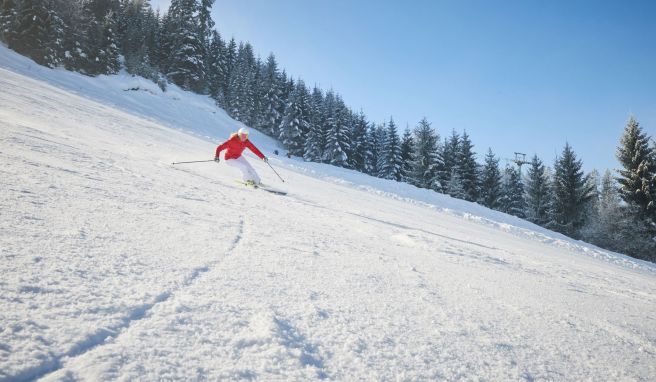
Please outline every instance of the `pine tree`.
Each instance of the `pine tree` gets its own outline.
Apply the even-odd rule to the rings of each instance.
[[[542,161],[535,154],[530,164],[527,176],[526,185],[526,197],[527,207],[526,214],[528,220],[539,225],[543,226],[547,224],[549,220],[549,214],[551,202],[550,181],[545,167]]]
[[[461,199],[465,200],[466,194],[463,186],[463,182],[459,172],[457,168],[453,168],[452,173],[447,184],[446,190],[447,194],[454,198]]]
[[[502,176],[499,167],[499,159],[495,157],[490,147],[485,158],[485,163],[482,172],[482,176],[480,194],[480,202],[485,206],[492,209],[499,209],[501,205],[502,192],[501,187]]]
[[[161,73],[164,74],[168,72],[171,64],[171,57],[173,46],[173,38],[172,36],[174,27],[168,13],[165,13],[159,20],[159,26],[157,35],[158,47],[157,51],[155,53],[157,57],[155,60]],[[119,19],[119,36],[122,42],[124,40],[125,19],[122,15]]]
[[[254,65],[251,69],[250,77],[248,78],[251,97],[250,108],[248,111],[248,116],[246,122],[249,126],[259,128],[259,121],[261,120],[262,108],[262,104],[264,95],[262,86],[263,66],[261,59],[258,57],[255,61]]]
[[[585,203],[584,210],[584,222],[579,234],[582,240],[589,242],[593,241],[600,217],[599,213],[600,211],[599,204],[600,206],[599,172],[594,168],[588,175],[586,181],[586,188],[590,188],[590,199]]]
[[[623,169],[618,170],[619,176],[617,180],[620,186],[620,196],[626,203],[637,206],[639,210],[638,219],[645,219],[656,211],[656,206],[652,197],[653,193],[652,186],[653,178],[656,173],[656,153],[649,145],[649,137],[644,132],[637,121],[632,117],[630,117],[620,141],[620,145],[617,150],[617,157]]]
[[[89,3],[89,12],[93,14],[87,30],[88,42],[86,49],[87,62],[85,72],[90,75],[107,74],[114,74],[118,72],[120,68],[118,44],[118,39],[116,35],[117,23],[113,13],[110,10],[98,20],[95,19],[95,13],[91,7],[94,3]]]
[[[379,177],[392,180],[400,181],[402,172],[401,144],[393,118],[391,118],[387,126],[382,144],[382,149],[380,153],[378,171],[379,169]]]
[[[59,0],[54,0],[54,8],[62,20],[64,27],[64,32],[62,48],[63,52],[63,65],[65,69],[79,72],[85,74],[88,67],[88,37],[90,25],[92,20],[83,3],[79,1]]]
[[[324,106],[323,93],[319,88],[315,86],[311,95],[310,108],[310,123],[304,145],[304,160],[309,161],[318,162],[322,160],[324,143],[323,134],[323,127],[322,123]]]
[[[232,37],[226,47],[225,54],[224,68],[225,78],[225,86],[222,90],[222,96],[219,100],[219,105],[223,107],[226,111],[230,111],[230,103],[233,98],[234,87],[236,83],[232,78],[236,76],[237,66],[237,45],[235,39]]]
[[[41,65],[45,65],[45,47],[48,41],[47,32],[45,28],[48,12],[47,5],[45,0],[23,0],[19,5],[15,27],[16,29],[17,40],[13,48],[19,53],[27,56],[33,59]]]
[[[374,123],[368,122],[366,126],[366,131],[364,141],[364,166],[363,173],[370,175],[375,176],[376,165],[377,159],[377,150],[375,142],[375,136],[376,126]]]
[[[364,114],[361,110],[354,118],[351,146],[353,154],[350,158],[351,162],[350,166],[356,170],[362,172],[366,172],[366,166],[369,147],[367,147],[367,135],[368,123]]]
[[[270,135],[274,134],[277,130],[277,126],[280,126],[282,117],[279,111],[281,107],[281,93],[280,76],[274,54],[270,54],[264,67],[264,72],[262,78],[262,89],[263,97],[261,105],[262,114],[258,124],[262,131]]]
[[[301,117],[303,122],[305,122],[301,124],[301,152],[300,156],[305,156],[305,142],[310,132],[312,117],[313,107],[312,96],[308,88],[303,80],[299,80],[297,84],[298,92],[300,95],[299,99],[301,112]]]
[[[502,188],[502,194],[500,210],[504,212],[524,219],[525,215],[526,205],[524,197],[524,189],[519,170],[515,169],[511,167],[507,167],[505,171],[505,175]]]
[[[283,105],[285,105],[288,98],[291,93],[295,87],[295,84],[293,79],[290,75],[288,78],[286,74],[283,70],[281,81],[281,100],[283,101]]]
[[[19,4],[17,12],[15,27],[15,41],[10,47],[19,53],[29,57],[39,64],[51,67],[57,66],[61,62],[63,55],[63,42],[64,26],[62,20],[53,9],[53,5],[50,0],[22,0]]]
[[[402,163],[401,168],[401,180],[404,182],[411,183],[411,178],[412,166],[414,142],[413,136],[408,126],[406,128],[401,139],[401,159]]]
[[[152,74],[148,78],[157,79],[164,78],[160,75],[161,71],[161,64],[160,60],[162,56],[160,51],[162,43],[160,31],[162,27],[159,12],[155,13],[149,4],[147,5],[144,23],[144,42],[147,58],[147,62],[151,69]]]
[[[256,69],[254,53],[252,47],[249,43],[243,44],[241,42],[238,49],[236,65],[230,77],[228,107],[229,114],[235,119],[242,122],[247,122],[252,113],[254,96],[254,89],[252,80]]]
[[[299,79],[294,90],[290,95],[280,128],[280,134],[279,138],[292,156],[303,156],[304,144],[304,138],[309,128],[309,98],[303,81]]]
[[[438,148],[439,137],[436,132],[432,129],[430,124],[424,117],[414,130],[414,145],[412,153],[412,159],[410,163],[410,173],[409,177],[410,183],[418,187],[436,190],[442,192],[443,188],[440,182],[438,170],[441,166],[442,159],[439,154],[439,146]]]
[[[210,44],[213,36],[213,29],[215,24],[211,16],[211,10],[215,0],[200,0],[198,7],[199,36],[204,45],[206,50],[209,49]]]
[[[588,181],[582,170],[582,162],[578,160],[570,145],[566,144],[561,157],[556,159],[553,183],[554,197],[553,202],[552,215],[548,226],[553,229],[574,238],[580,238],[580,229],[584,225],[586,216],[585,211],[585,207],[592,196],[592,192],[587,183]]]
[[[656,230],[656,140],[652,139],[652,145],[651,149],[652,155],[652,161],[653,167],[650,185],[651,193],[650,200],[650,204],[647,205],[647,210],[651,212],[652,225]]]
[[[329,117],[326,124],[327,131],[326,138],[326,147],[324,153],[324,159],[330,164],[342,167],[347,167],[348,161],[348,152],[350,148],[349,125],[349,112],[340,96],[336,95],[329,111],[328,109]]]
[[[479,193],[478,178],[478,168],[475,157],[475,153],[473,150],[473,145],[466,131],[464,131],[459,145],[458,158],[459,165],[458,167],[459,175],[462,181],[462,186],[465,194],[464,199],[470,201],[477,201]]]
[[[627,123],[617,151],[617,157],[622,167],[618,172],[619,194],[624,203],[622,210],[625,219],[622,228],[625,245],[625,251],[632,256],[652,261],[656,260],[656,148],[649,145],[649,137],[642,129],[636,120],[632,116]]]
[[[606,170],[601,182],[601,189],[597,205],[596,213],[597,219],[590,221],[586,226],[586,239],[599,246],[616,251],[623,251],[626,246],[621,244],[627,239],[622,237],[623,233],[625,217],[620,204],[621,200],[618,191],[617,186],[609,170]]]
[[[61,65],[64,57],[64,40],[65,26],[56,11],[51,8],[48,12],[48,16],[46,22],[46,31],[48,38],[45,50],[45,65],[49,67],[55,67]]]
[[[166,75],[171,81],[186,90],[190,90],[200,94],[206,90],[205,55],[204,42],[196,22],[196,16],[198,12],[198,6],[196,0],[172,0],[168,15],[170,27],[169,34],[171,54]]]
[[[5,42],[10,49],[15,49],[14,43],[17,37],[16,34],[17,6],[17,0],[2,0],[0,3],[0,40]]]
[[[460,174],[459,168],[460,150],[460,136],[453,129],[450,138],[445,138],[442,148],[442,163],[438,171],[439,173],[440,182],[445,185],[449,184],[451,177],[455,170],[456,173]]]
[[[220,35],[216,30],[212,30],[206,58],[207,66],[207,78],[209,95],[220,104],[222,104],[223,94],[223,89],[225,89],[226,74],[225,71],[225,44]]]
[[[150,79],[156,82],[159,80],[159,71],[165,72],[170,80],[174,77],[180,82],[182,77],[176,75],[178,69],[184,72],[179,65],[187,59],[180,56],[181,32],[182,27],[180,18],[187,10],[181,9],[183,0],[174,0],[171,4],[170,12],[164,19],[160,28],[159,21],[150,6],[149,0],[137,1],[131,0],[124,3],[121,9],[118,21],[118,33],[121,49],[125,59],[125,67],[128,73]],[[154,67],[151,61],[153,57],[159,68]],[[168,76],[169,72],[173,76]],[[153,45],[157,42],[158,46]]]
[[[385,166],[386,154],[387,132],[387,126],[384,122],[379,124],[374,128],[373,135],[373,145],[372,150],[375,156],[375,162],[373,167],[374,171],[372,174],[373,175],[380,178],[384,175],[383,169]]]
[[[320,127],[321,125],[320,133],[322,141],[321,142],[321,149],[322,155],[321,162],[324,162],[328,156],[326,151],[327,149],[327,141],[328,133],[334,123],[334,118],[335,100],[336,102],[335,94],[332,90],[328,90],[325,94],[323,101],[322,102],[321,117]],[[287,75],[284,72],[283,70],[283,75]]]

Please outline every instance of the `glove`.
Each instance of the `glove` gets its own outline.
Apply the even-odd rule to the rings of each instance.
[[[215,162],[219,163],[220,161],[220,157],[218,156],[217,155],[214,159]]]
[[[264,157],[263,160],[265,163],[268,163],[268,158],[266,157]]]

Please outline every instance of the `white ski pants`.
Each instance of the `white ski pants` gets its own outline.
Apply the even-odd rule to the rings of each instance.
[[[235,159],[229,159],[225,160],[226,164],[239,169],[242,174],[243,181],[252,181],[257,184],[261,183],[261,180],[255,170],[247,160],[242,156]]]

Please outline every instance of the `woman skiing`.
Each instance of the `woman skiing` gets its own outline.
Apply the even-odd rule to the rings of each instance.
[[[216,149],[214,161],[220,162],[220,154],[222,150],[226,150],[224,157],[226,164],[237,168],[242,172],[243,180],[246,184],[256,186],[261,183],[260,178],[254,169],[242,155],[243,151],[247,148],[264,161],[268,162],[267,157],[248,140],[249,131],[245,128],[240,128],[238,132],[232,134],[228,140],[219,145]]]

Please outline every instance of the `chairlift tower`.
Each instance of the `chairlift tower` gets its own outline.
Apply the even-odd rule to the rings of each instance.
[[[506,161],[512,162],[516,164],[518,167],[521,177],[522,171],[522,166],[525,164],[530,164],[530,162],[526,161],[526,153],[514,152],[515,157],[513,158],[515,159],[506,159]]]

